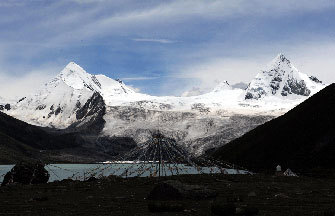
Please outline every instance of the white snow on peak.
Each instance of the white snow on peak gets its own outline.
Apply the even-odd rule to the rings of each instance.
[[[76,89],[91,88],[95,90],[97,90],[100,88],[99,84],[94,78],[94,76],[88,73],[81,67],[75,63],[74,62],[70,62],[60,73],[57,77],[64,81],[68,86],[73,88]]]
[[[58,77],[56,77],[46,84],[35,93],[22,99],[16,103],[8,113],[16,118],[35,125],[46,126],[60,128],[65,128],[77,121],[76,116],[76,111],[87,102],[87,101],[94,93],[87,88],[79,89],[74,88]]]
[[[210,89],[207,89],[206,87],[206,89],[198,87],[193,87],[193,88],[186,91],[181,94],[182,97],[188,97],[201,95],[206,93],[210,91]]]
[[[124,95],[128,95],[135,94],[136,92],[127,86],[120,80],[115,80],[108,77],[104,75],[95,75],[96,78],[99,82],[101,86],[101,88],[100,92],[104,98],[120,96],[123,97]]]
[[[287,64],[290,64],[290,61],[283,55],[285,54],[280,53],[271,61],[270,65],[272,65],[269,67],[274,67],[278,65],[283,62]]]
[[[1,96],[0,97],[0,105],[11,104],[15,102],[16,100],[17,99],[9,98],[5,98]]]
[[[194,87],[191,89],[182,93],[181,96],[183,97],[187,97],[198,96],[209,93],[210,92],[218,92],[226,90],[231,90],[232,88],[228,82],[224,80],[224,81],[219,82],[214,88],[206,88]]]
[[[247,88],[245,98],[248,99],[258,99],[266,97],[270,97],[274,96],[279,97],[282,99],[287,99],[306,98],[322,89],[322,88],[326,86],[318,82],[312,80],[309,76],[298,71],[298,70],[283,54],[279,54],[276,58],[273,59],[266,69],[256,75]]]
[[[88,73],[81,67],[74,62],[70,62],[61,72],[57,77],[64,81],[68,86],[77,89],[82,89],[86,88],[92,91],[96,91],[106,98],[111,97],[117,96],[121,96],[125,94],[131,94],[136,93],[132,89],[128,87],[120,80],[115,80],[108,77],[104,75],[93,75]]]
[[[218,92],[226,90],[232,90],[232,88],[227,81],[223,81],[219,83],[213,90],[213,92]]]
[[[94,75],[87,73],[82,67],[71,61],[58,75],[43,86],[33,94],[29,95],[22,100],[12,104],[13,108],[9,111],[7,111],[8,114],[26,122],[36,125],[47,126],[59,128],[65,128],[77,121],[76,117],[76,113],[92,96],[94,92],[98,92],[103,96],[105,100],[109,102],[115,98],[128,98],[124,95],[130,95],[135,93],[132,89],[128,88],[121,80],[114,80],[103,75]]]

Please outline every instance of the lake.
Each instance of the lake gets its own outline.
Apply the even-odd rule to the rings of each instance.
[[[114,175],[125,177],[139,177],[158,176],[158,166],[155,164],[132,164],[118,163],[116,164],[50,164],[45,167],[50,175],[49,182],[52,182],[56,180],[70,179],[77,180],[83,180],[87,179],[92,176],[97,177],[105,176]],[[161,176],[166,176],[182,174],[209,174],[213,173],[236,174],[248,174],[247,171],[231,169],[225,169],[221,171],[218,167],[205,167],[197,168],[189,166],[182,164],[165,164],[161,169]],[[2,182],[5,174],[12,169],[14,165],[0,165],[0,182]]]

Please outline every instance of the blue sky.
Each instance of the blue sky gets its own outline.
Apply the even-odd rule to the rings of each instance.
[[[335,82],[335,21],[335,0],[283,0],[279,1],[257,0],[232,0],[208,1],[194,0],[167,1],[150,0],[146,1],[122,0],[1,0],[0,5],[0,96],[9,97],[20,96],[33,91],[58,73],[69,61],[74,61],[92,74],[104,74],[110,77],[123,79],[125,83],[132,86],[142,92],[157,95],[179,95],[195,86],[203,88],[211,88],[219,81],[227,80],[231,84],[241,81],[248,82],[279,53],[284,53],[300,71],[317,76],[326,83]]]

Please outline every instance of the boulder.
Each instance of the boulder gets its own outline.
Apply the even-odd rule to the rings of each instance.
[[[298,176],[298,175],[292,171],[292,170],[288,168],[283,174],[285,176],[299,177]]]
[[[47,183],[49,179],[49,175],[48,171],[44,168],[44,164],[40,162],[21,162],[17,164],[4,176],[4,179],[1,186],[5,186],[13,183],[30,184],[38,184]]]

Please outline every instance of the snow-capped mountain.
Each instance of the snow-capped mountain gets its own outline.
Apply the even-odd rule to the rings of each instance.
[[[184,92],[180,95],[183,97],[199,96],[210,92],[213,91],[213,88],[209,88],[193,87],[191,89]],[[227,84],[232,88],[235,89],[240,89],[245,90],[248,86],[248,84],[241,82],[237,83],[234,83],[236,84],[231,85]],[[226,82],[228,83],[227,81],[223,81],[218,83],[217,84],[215,88],[218,88],[221,84]]]
[[[10,110],[3,110],[8,114],[29,123],[42,126],[73,129],[80,128],[88,132],[91,127],[102,137],[110,136],[123,137],[133,137],[137,143],[145,142],[150,136],[152,131],[159,130],[164,134],[174,138],[180,143],[188,147],[190,151],[199,154],[203,153],[206,149],[222,145],[261,124],[289,110],[325,86],[317,78],[308,76],[298,71],[285,56],[280,55],[273,60],[268,69],[259,73],[246,90],[231,87],[226,81],[221,82],[208,93],[195,96],[184,97],[166,96],[152,96],[136,92],[119,80],[115,80],[102,75],[91,75],[78,65],[72,62],[67,65],[55,78],[46,84],[34,94],[24,97],[17,102],[12,104]]]
[[[101,94],[104,98],[115,97],[123,97],[126,95],[130,95],[136,93],[132,89],[126,86],[122,81],[109,78],[104,75],[92,75],[88,73],[81,67],[74,62],[70,62],[61,72],[56,78],[63,81],[66,85],[74,89],[78,90],[87,89],[91,91],[95,91]]]
[[[266,70],[259,73],[251,82],[246,90],[245,99],[259,99],[263,97],[272,96],[292,98],[298,98],[295,96],[303,96],[307,97],[321,90],[325,86],[317,78],[312,76],[308,76],[298,71],[294,66],[283,54],[279,54],[271,63]]]
[[[15,104],[11,104],[13,108],[7,113],[19,119],[35,125],[55,127],[58,128],[65,128],[78,121],[79,119],[77,114],[94,95],[95,91],[105,97],[123,97],[121,96],[134,93],[134,91],[127,87],[120,81],[110,79],[103,75],[91,75],[78,65],[71,61],[54,79],[47,83],[34,94],[29,96],[24,97]]]
[[[76,112],[94,93],[91,89],[91,83],[86,83],[87,80],[79,80],[78,74],[72,72],[69,66],[74,66],[71,62],[59,75],[47,83],[34,94],[29,96],[24,97],[15,104],[12,105],[13,108],[7,113],[26,122],[36,125],[47,126],[59,128],[63,128],[67,127],[76,121]],[[69,79],[71,72],[74,77],[74,80]],[[86,76],[81,78],[87,78]]]
[[[231,90],[233,89],[229,84],[227,81],[222,81],[224,82],[221,82],[211,91],[216,92],[220,92],[226,90]]]

